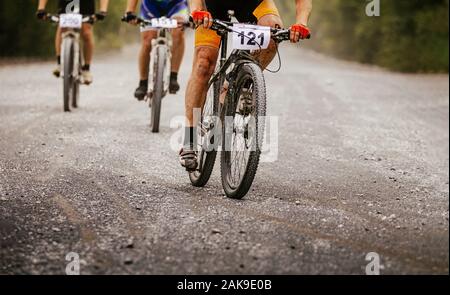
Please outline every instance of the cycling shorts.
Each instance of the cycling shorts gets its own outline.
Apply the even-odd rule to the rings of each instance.
[[[96,9],[95,0],[80,0],[80,2],[79,13],[86,16],[90,16],[94,14]],[[72,3],[76,3],[72,0],[59,0],[58,3],[58,12],[59,14],[68,13],[73,13],[74,4]]]
[[[228,17],[228,10],[234,10],[235,16],[239,22],[248,23],[255,23],[264,16],[269,15],[273,15],[280,16],[279,12],[273,0],[239,0],[241,1],[233,0],[206,0],[205,2],[208,10],[212,15],[216,19],[226,20]],[[221,38],[215,31],[201,27],[196,29],[195,38],[195,46],[208,46],[216,48],[220,47]]]
[[[189,20],[189,12],[187,0],[143,0],[141,4],[141,12],[140,14],[143,19],[148,20],[155,18],[165,17],[172,18],[177,17],[175,18],[180,19],[186,22]],[[153,29],[150,27],[141,28],[141,31],[147,31]]]

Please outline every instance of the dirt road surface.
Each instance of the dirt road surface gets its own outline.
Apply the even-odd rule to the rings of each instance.
[[[408,75],[393,73],[371,67],[334,60],[297,47],[286,45],[281,48],[283,67],[279,74],[266,73],[269,115],[279,118],[278,161],[261,164],[252,191],[243,201],[225,199],[220,183],[218,164],[209,185],[203,189],[193,188],[169,143],[176,130],[169,127],[173,118],[183,115],[184,91],[192,61],[192,50],[188,49],[180,77],[183,91],[164,100],[161,134],[151,134],[149,126],[149,109],[131,97],[137,82],[137,46],[129,46],[119,53],[98,56],[93,67],[95,82],[88,88],[82,88],[81,108],[71,113],[62,113],[61,82],[51,77],[52,63],[33,63],[0,66],[0,274],[65,274],[68,252],[79,253],[83,274],[365,274],[367,252],[377,252],[381,258],[381,274],[448,274],[449,256],[449,96],[448,75]]]

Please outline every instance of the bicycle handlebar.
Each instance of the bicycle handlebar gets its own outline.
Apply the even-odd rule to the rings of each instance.
[[[142,25],[152,25],[152,22],[148,20],[143,19],[139,17],[136,18],[137,24]],[[179,22],[177,23],[179,28],[182,27],[192,27],[192,26],[191,22]],[[126,16],[123,16],[121,19],[122,22],[128,23]]]
[[[60,17],[59,15],[53,14],[47,14],[46,16],[46,20],[53,23],[59,23]],[[85,23],[90,23],[92,24],[98,21],[94,14],[90,16],[86,16],[82,18],[82,22]]]
[[[271,28],[271,36],[275,41],[279,43],[283,41],[289,41],[291,32],[290,29]],[[218,32],[222,31],[233,32],[233,23],[229,21],[225,21],[214,19],[213,22],[211,29]],[[194,18],[190,17],[190,21],[193,25],[193,19]],[[310,34],[307,38],[308,39],[312,38]]]

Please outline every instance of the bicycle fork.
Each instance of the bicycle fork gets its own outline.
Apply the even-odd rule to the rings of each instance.
[[[168,93],[170,81],[171,61],[171,53],[170,46],[164,43],[162,44],[158,37],[157,39],[152,40],[152,49],[150,55],[149,79],[148,93],[147,97],[151,100],[154,92],[154,82],[156,73],[155,70],[155,65],[157,61],[158,57],[157,55],[159,47],[164,47],[164,49],[167,53],[166,58],[164,70],[164,97]]]
[[[75,81],[79,82],[79,72],[81,56],[80,49],[79,35],[78,35],[71,32],[67,33],[63,33],[61,45],[61,57],[63,57],[61,61],[61,72],[60,77],[64,79],[65,67],[69,65],[65,65],[65,58],[64,58],[67,53],[65,52],[66,48],[65,43],[71,41],[72,43],[72,49],[74,54],[73,57],[74,58],[73,62],[73,66],[71,75],[75,80]]]

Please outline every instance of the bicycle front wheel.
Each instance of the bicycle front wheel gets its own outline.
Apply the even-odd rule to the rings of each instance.
[[[76,68],[77,74],[76,78],[75,76],[74,79],[74,86],[72,92],[72,107],[74,108],[78,108],[78,103],[80,95],[80,77],[82,72],[81,65],[83,64],[82,59],[82,54],[83,53],[79,52],[78,57],[77,70]],[[79,50],[79,49],[80,48],[76,49]]]
[[[78,108],[78,104],[80,89],[80,83],[77,79],[76,81],[75,79],[72,91],[72,107],[74,108]]]
[[[151,105],[151,128],[153,133],[159,133],[160,124],[161,110],[162,100],[164,96],[164,79],[165,71],[167,56],[167,48],[164,46],[158,46],[156,49],[156,57],[153,65],[154,69],[153,74],[154,72],[153,82],[154,84]]]
[[[62,46],[64,54],[64,60],[63,68],[64,66],[63,88],[64,112],[70,112],[70,104],[72,100],[73,102],[74,88],[75,80],[73,76],[74,66],[74,40],[71,38],[64,38]]]
[[[264,78],[261,68],[253,63],[248,63],[243,65],[238,69],[239,73],[233,88],[232,96],[228,98],[225,104],[223,126],[222,150],[221,157],[221,172],[222,184],[225,192],[228,197],[236,199],[241,199],[247,194],[254,180],[258,168],[262,146],[264,133],[266,109],[266,90]]]

